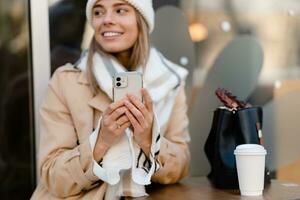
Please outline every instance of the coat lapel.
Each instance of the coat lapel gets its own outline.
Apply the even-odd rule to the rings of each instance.
[[[101,112],[104,112],[110,103],[112,103],[112,101],[104,92],[100,91],[99,91],[97,95],[92,97],[89,101],[88,99],[88,105],[97,110]],[[80,84],[84,84],[89,85],[89,83],[87,79],[86,73],[82,71],[77,80],[78,83]]]
[[[108,105],[112,103],[112,101],[107,95],[102,92],[100,92],[90,100],[89,99],[88,103],[91,107],[96,109],[102,112],[104,112],[108,106]]]

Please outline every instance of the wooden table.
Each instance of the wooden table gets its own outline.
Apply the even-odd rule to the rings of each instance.
[[[239,199],[246,200],[262,200],[300,200],[300,185],[273,180],[271,182],[264,190],[263,196],[253,197],[248,197],[240,196],[239,190],[222,190],[214,188],[206,177],[191,177],[183,180],[180,183],[166,186],[158,185],[154,185],[147,188],[147,192],[151,195],[147,197],[137,198],[134,200],[231,200],[235,200]]]

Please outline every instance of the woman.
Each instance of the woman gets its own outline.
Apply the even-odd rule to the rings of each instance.
[[[165,184],[174,183],[187,175],[190,157],[188,146],[189,137],[184,88],[184,81],[187,71],[165,59],[155,48],[150,48],[149,41],[149,36],[154,26],[154,12],[151,0],[88,0],[86,9],[87,18],[95,31],[88,53],[84,52],[81,59],[74,65],[68,64],[56,70],[49,84],[47,95],[41,107],[41,133],[39,155],[39,169],[40,181],[31,199],[117,199],[122,196],[136,197],[146,195],[144,186],[154,182]],[[141,91],[144,101],[143,103],[130,93],[120,101],[112,102],[112,77],[115,72],[138,71],[143,72],[143,83],[145,88]]]

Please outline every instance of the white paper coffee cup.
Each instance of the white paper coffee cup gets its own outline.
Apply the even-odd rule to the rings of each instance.
[[[263,146],[255,144],[244,144],[236,147],[234,154],[236,159],[237,171],[238,174],[239,188],[242,196],[257,196],[262,195],[263,190],[264,186],[265,161],[265,156],[267,153]]]

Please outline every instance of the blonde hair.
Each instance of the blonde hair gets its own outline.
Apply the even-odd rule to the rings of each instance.
[[[142,66],[144,71],[144,69],[147,63],[149,57],[150,45],[148,27],[144,19],[141,14],[136,11],[137,22],[139,33],[138,32],[138,37],[132,48],[132,51],[129,60],[128,66],[130,66],[131,67],[127,70],[135,70],[138,66]],[[97,82],[93,72],[93,56],[96,52],[104,56],[113,56],[111,55],[106,53],[101,46],[97,42],[95,38],[95,36],[93,36],[92,40],[91,40],[88,53],[87,68],[87,77],[89,84],[90,82],[90,87],[94,95],[98,93],[100,89]]]

